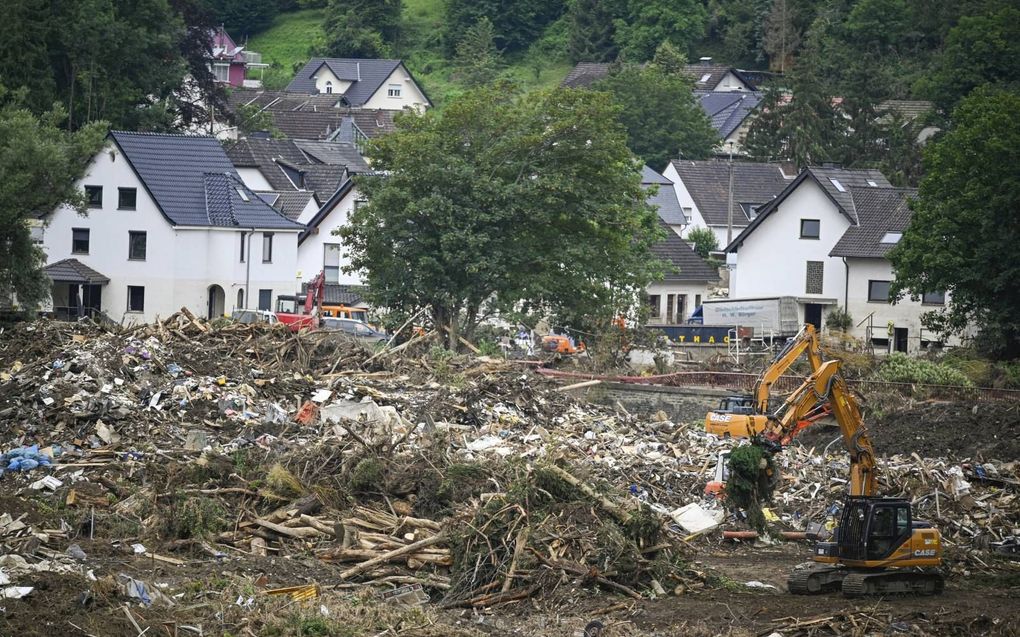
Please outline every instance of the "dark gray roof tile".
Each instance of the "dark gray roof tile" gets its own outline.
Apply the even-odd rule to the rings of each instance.
[[[672,229],[660,220],[660,225],[667,234],[665,239],[651,246],[651,252],[665,262],[672,269],[665,271],[664,276],[665,280],[706,282],[718,280],[718,271],[698,255],[691,245],[678,236]]]
[[[683,184],[693,199],[706,223],[711,226],[725,226],[728,222],[729,187],[729,162],[722,160],[692,161],[673,159],[672,164]],[[776,164],[733,161],[734,180],[734,227],[745,227],[749,220],[742,212],[741,204],[763,205],[774,199],[790,183]]]
[[[121,150],[168,221],[175,225],[206,226],[233,226],[290,229],[301,229],[299,225],[280,214],[244,186],[218,140],[214,137],[184,135],[111,131],[110,136]],[[238,189],[252,201],[244,202]],[[207,175],[220,175],[211,178]]]
[[[830,256],[841,257],[884,258],[888,251],[895,245],[896,241],[883,241],[890,232],[902,235],[909,225],[911,214],[908,201],[917,195],[917,189],[899,188],[851,188],[851,195],[859,221],[858,225],[851,225],[830,252]]]
[[[669,179],[658,173],[646,165],[642,170],[642,185],[648,187],[657,187],[656,193],[649,196],[648,203],[656,206],[658,214],[661,220],[668,224],[677,225],[686,225],[689,221],[685,216],[676,194],[673,184]]]
[[[55,262],[44,267],[43,271],[52,281],[85,284],[106,284],[110,282],[109,278],[87,266],[76,259],[71,258]]]

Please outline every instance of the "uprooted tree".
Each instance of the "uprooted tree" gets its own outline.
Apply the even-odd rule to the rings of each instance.
[[[364,176],[358,184],[368,202],[356,210],[339,233],[350,248],[351,270],[363,273],[374,304],[407,315],[424,309],[451,345],[462,335],[469,338],[480,321],[496,310],[551,316],[558,321],[600,320],[638,308],[641,290],[660,272],[660,264],[648,250],[659,237],[655,210],[646,203],[640,176],[640,166],[626,146],[626,135],[610,97],[602,93],[556,89],[522,96],[507,84],[498,84],[457,98],[441,111],[400,115],[395,132],[372,142],[367,152],[379,176]]]

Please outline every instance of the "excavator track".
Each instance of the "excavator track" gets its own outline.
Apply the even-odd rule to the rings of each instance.
[[[934,595],[943,593],[944,587],[944,577],[936,572],[922,571],[890,570],[886,571],[866,572],[858,571],[849,573],[842,579],[842,592],[847,597],[861,597],[873,595],[906,594]]]
[[[796,568],[790,575],[787,581],[787,588],[790,593],[800,595],[812,595],[839,590],[841,581],[848,571],[844,568],[825,566],[813,563],[807,563]]]

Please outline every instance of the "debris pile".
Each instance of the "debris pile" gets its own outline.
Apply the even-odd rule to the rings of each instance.
[[[453,609],[496,608],[526,599],[555,601],[587,588],[638,599],[688,594],[713,585],[713,574],[691,566],[701,548],[721,543],[718,531],[747,529],[744,511],[704,494],[721,455],[739,444],[704,434],[700,423],[684,424],[577,401],[525,367],[489,358],[434,358],[413,347],[380,355],[335,332],[292,333],[275,326],[207,323],[182,310],[161,323],[125,330],[44,321],[12,327],[0,336],[0,453],[4,496],[0,498],[0,560],[21,560],[5,576],[14,596],[42,574],[64,577],[85,589],[89,612],[133,602],[154,607],[191,599],[188,584],[233,565],[249,579],[230,591],[238,599],[206,619],[206,629],[245,625],[257,593],[307,601],[329,591],[372,592],[386,603]],[[1015,551],[1020,522],[1016,458],[926,459],[916,455],[895,455],[883,461],[883,491],[912,499],[916,512],[934,522],[953,546],[975,555],[966,568],[981,568],[983,553]],[[826,449],[794,446],[777,455],[773,505],[760,513],[772,531],[803,531],[832,521],[849,471],[839,444]],[[140,617],[117,610],[130,629]]]

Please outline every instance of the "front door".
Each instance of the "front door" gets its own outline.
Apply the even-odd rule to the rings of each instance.
[[[908,349],[908,328],[894,328],[894,351],[899,352],[906,353]]]
[[[822,326],[822,305],[809,303],[805,305],[805,323],[810,324],[817,330],[820,330]]]

